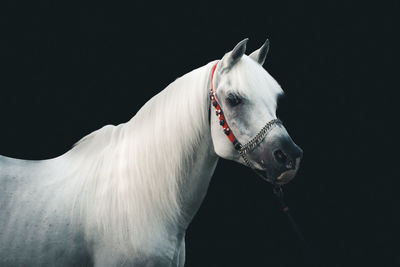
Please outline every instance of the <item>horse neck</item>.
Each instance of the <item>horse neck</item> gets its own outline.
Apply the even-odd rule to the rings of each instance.
[[[171,147],[167,148],[168,154],[162,157],[176,157],[181,159],[174,162],[179,164],[178,172],[174,175],[178,179],[177,183],[178,187],[175,193],[178,194],[180,211],[178,217],[179,225],[185,229],[190,222],[200,206],[206,194],[210,180],[217,164],[218,157],[214,151],[212,142],[209,118],[210,104],[208,98],[208,94],[210,86],[211,70],[215,63],[214,61],[185,75],[174,82],[152,100],[160,106],[158,120],[152,120],[152,126],[161,120],[166,123],[165,127],[161,127],[163,130],[160,141],[164,144]],[[137,116],[139,119],[142,113],[147,116],[153,110],[145,105]],[[165,113],[171,113],[175,116],[168,115],[164,118]]]
[[[218,158],[213,149],[208,115],[209,111],[208,91],[213,63],[210,63],[189,73],[178,79],[146,103],[128,123],[116,126],[107,126],[82,139],[70,152],[66,154],[58,171],[68,182],[81,212],[86,218],[87,226],[106,233],[112,233],[109,238],[122,244],[127,242],[132,244],[141,242],[142,247],[152,237],[162,236],[163,229],[177,226],[185,229],[199,207],[204,197]]]
[[[207,192],[208,187],[218,161],[218,157],[215,153],[213,149],[211,137],[202,140],[202,144],[196,147],[196,156],[190,167],[190,171],[184,177],[180,186],[181,204],[182,213],[181,214],[182,218],[180,219],[182,228],[186,229],[189,224],[198,210]]]

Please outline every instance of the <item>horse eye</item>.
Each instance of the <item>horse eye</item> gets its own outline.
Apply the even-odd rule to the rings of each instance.
[[[232,106],[236,106],[242,103],[242,98],[241,98],[237,95],[233,94],[229,94],[227,98],[227,102]]]

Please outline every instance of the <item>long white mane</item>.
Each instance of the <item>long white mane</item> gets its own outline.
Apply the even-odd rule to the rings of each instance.
[[[68,190],[75,203],[75,216],[83,216],[85,228],[89,235],[101,232],[106,240],[122,246],[126,251],[135,249],[135,244],[139,244],[144,251],[151,240],[166,238],[161,235],[167,229],[160,229],[160,221],[176,223],[181,212],[180,205],[180,195],[178,189],[181,179],[192,161],[193,147],[200,142],[203,133],[209,131],[208,116],[208,100],[209,76],[213,62],[210,63],[179,78],[147,102],[129,122],[115,126],[108,125],[86,136],[63,156],[57,172],[62,174],[61,180],[69,179],[69,185],[63,189]]]

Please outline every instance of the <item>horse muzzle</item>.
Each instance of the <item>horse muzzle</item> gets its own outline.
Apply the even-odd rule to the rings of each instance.
[[[279,184],[286,184],[294,178],[299,168],[301,160],[303,156],[303,150],[295,144],[287,132],[284,127],[275,127],[275,129],[271,131],[271,135],[263,144],[263,148],[259,152],[263,153],[258,155],[261,159],[261,164],[260,164],[265,171],[268,178]]]

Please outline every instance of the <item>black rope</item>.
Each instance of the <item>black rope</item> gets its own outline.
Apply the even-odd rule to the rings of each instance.
[[[314,266],[312,267],[322,266],[318,263],[316,255],[312,252],[311,248],[304,237],[293,217],[289,212],[289,208],[284,199],[284,195],[283,190],[281,185],[278,185],[274,184],[273,187],[273,192],[276,197],[278,200],[280,205],[283,212],[286,216],[292,227],[293,228],[302,244],[304,258],[307,264],[307,266]]]
[[[307,266],[314,267],[321,266],[317,263],[316,256],[311,249],[299,228],[293,217],[289,212],[289,208],[284,199],[284,195],[282,185],[277,184],[275,179],[271,179],[265,176],[258,172],[254,166],[246,156],[246,150],[242,150],[242,147],[239,142],[238,152],[243,159],[246,165],[258,176],[264,180],[272,184],[273,188],[273,192],[278,200],[282,210],[288,219],[292,227],[301,241],[303,249],[304,260],[307,262]],[[278,119],[277,121],[272,123],[279,123]]]

